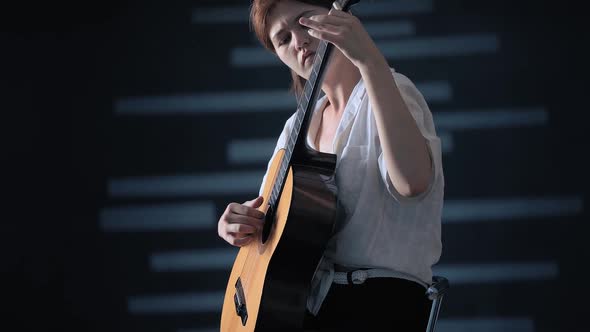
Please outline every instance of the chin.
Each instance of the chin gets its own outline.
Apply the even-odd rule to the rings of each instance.
[[[305,72],[299,75],[303,77],[307,80],[309,80],[309,78],[311,75],[311,70],[312,72],[311,68],[308,69],[303,71]]]

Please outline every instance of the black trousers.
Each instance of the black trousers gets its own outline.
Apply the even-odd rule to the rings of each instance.
[[[432,302],[425,295],[426,289],[420,284],[403,279],[393,278],[371,278],[360,284],[347,285],[333,284],[316,317],[307,311],[304,323],[304,331],[356,331],[360,332],[375,331],[426,332]]]

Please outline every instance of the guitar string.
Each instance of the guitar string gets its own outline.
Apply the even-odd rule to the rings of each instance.
[[[250,284],[249,281],[251,278],[251,274],[255,265],[257,268],[259,260],[254,258],[253,264],[249,264],[248,268],[244,273],[244,266],[242,266],[242,270],[240,274],[240,277],[242,281],[242,288],[245,294],[245,290],[249,288]],[[248,251],[244,265],[249,262],[253,254],[252,252],[257,253],[259,244],[257,243],[261,238],[262,234],[260,234],[253,240],[256,241],[249,246]],[[272,183],[272,188],[270,192],[268,201],[267,206],[271,203],[277,198],[273,199],[274,194],[276,185],[276,181],[280,171],[280,169],[275,172],[275,176],[271,179]],[[284,160],[282,157],[279,162],[282,166]],[[268,207],[266,213],[269,211]],[[280,165],[279,168],[282,168]]]
[[[306,92],[308,85],[316,86],[318,83],[317,79],[319,76],[319,70],[327,54],[327,42],[321,40],[317,49],[321,49],[316,56],[316,58],[312,67],[312,77],[314,73],[316,75],[313,79],[314,83],[306,85],[298,101],[301,102],[302,98],[307,97],[308,105],[305,107],[308,108],[312,98],[313,86],[310,90],[310,96],[307,96]],[[258,268],[259,260],[255,259],[254,264],[250,264],[245,274],[244,271],[244,266],[246,262],[249,262],[252,255],[253,250],[256,254],[258,251],[258,243],[249,246],[247,255],[239,275],[238,276],[241,280],[242,288],[242,292],[245,294],[250,285],[249,281],[252,271],[256,265]],[[283,170],[284,159],[286,154],[284,154],[280,161],[279,169],[274,177],[273,186],[269,196],[272,205],[276,204],[276,200],[280,200],[280,194],[282,188],[275,193],[276,185],[276,180],[280,179],[284,186],[285,179],[288,175],[290,168],[290,161]],[[301,128],[301,125],[305,118],[305,109],[297,130],[298,132]],[[273,230],[271,227],[266,242],[270,241],[271,233]],[[259,238],[253,239],[256,241],[261,240],[262,233]],[[338,10],[342,10],[341,8],[337,8]],[[318,64],[316,67],[316,61]]]
[[[314,87],[318,85],[319,72],[327,53],[327,42],[321,41],[318,46],[319,52],[316,53],[316,57],[312,66],[311,80],[308,80],[298,100],[300,104],[304,99],[307,104],[305,108],[299,107],[297,108],[303,111],[300,116],[296,118],[298,127],[295,131],[300,132],[306,114],[305,109],[307,109],[312,101],[313,91]],[[259,260],[254,259],[252,264],[248,264],[246,271],[244,271],[244,265],[250,261],[253,255],[258,253],[258,249],[259,243],[249,246],[247,255],[239,275],[241,282],[243,292],[246,297],[246,291],[250,286],[251,275],[253,270],[258,270]],[[279,168],[274,176],[273,187],[269,196],[274,204],[280,197],[280,188],[275,193],[277,179],[283,182],[288,175],[289,164],[284,165],[286,152],[279,163]],[[290,135],[290,147],[287,148],[292,152],[296,139],[294,140],[293,135]],[[256,238],[255,241],[261,240],[261,238]],[[271,233],[266,240],[269,241]],[[273,231],[272,227],[269,232]],[[297,133],[296,137],[300,136]]]
[[[280,199],[280,194],[284,186],[284,184],[290,168],[290,159],[296,140],[293,136],[293,133],[298,133],[300,130],[305,117],[305,110],[296,117],[296,123],[289,137],[289,142],[281,159],[279,162],[279,166],[273,178],[273,188],[270,194],[270,200],[269,204],[275,208],[272,211],[276,212],[276,204]],[[255,264],[251,264],[245,274],[243,267],[241,272],[242,280],[242,288],[248,288],[244,284],[250,279],[252,270],[254,265],[258,266],[259,260],[254,260]],[[307,91],[312,84],[316,84],[315,79],[313,79],[313,83],[307,82],[304,90],[298,99],[300,104],[304,97],[308,104],[312,95],[308,96]],[[315,73],[317,79],[317,69],[321,64],[321,59],[316,58],[312,67],[312,73]],[[273,222],[266,241],[269,241],[273,231],[272,227],[275,223]],[[249,248],[247,258],[248,262],[250,260],[252,248]],[[304,110],[308,107],[303,108],[299,105],[298,110]],[[319,58],[323,58],[323,56],[319,56]],[[277,186],[277,179],[279,183]],[[294,136],[298,137],[298,134]]]
[[[279,163],[279,167],[275,174],[273,181],[273,188],[270,193],[271,207],[281,197],[277,194],[281,192],[281,190],[276,188],[277,178],[282,183],[287,175],[289,164],[285,165],[285,158],[288,153],[293,151],[293,146],[295,142],[293,138],[293,130],[289,138],[289,143],[286,151]],[[243,289],[247,289],[250,285],[248,280],[250,279],[253,266],[257,264],[259,260],[254,260],[255,264],[248,264],[250,265],[246,271],[244,271],[244,265],[240,272],[240,276]],[[246,258],[246,262],[249,262],[252,256],[253,249],[251,245],[248,250]],[[301,129],[301,124],[303,116],[296,117],[298,128],[293,128],[298,131]],[[305,88],[301,95],[298,99],[300,103],[303,97],[308,97],[305,99],[310,100],[306,93],[306,89]],[[316,62],[312,67],[312,72],[316,74]],[[303,108],[299,107],[297,108],[300,110]],[[255,241],[259,241],[258,237]],[[306,88],[309,86],[306,83]]]

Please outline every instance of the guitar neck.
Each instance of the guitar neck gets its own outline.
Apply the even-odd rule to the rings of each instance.
[[[285,154],[280,166],[276,181],[271,196],[271,205],[277,200],[281,192],[285,178],[293,157],[294,151],[307,151],[311,148],[307,147],[306,138],[312,114],[321,89],[321,84],[334,46],[326,41],[320,40],[314,59],[310,76],[306,83],[302,92],[298,98],[298,103],[294,125],[289,135],[285,149]],[[358,0],[346,1],[348,0],[338,0],[333,3],[333,7],[337,10],[347,11],[350,6],[358,2]]]
[[[298,106],[295,121],[288,140],[286,149],[287,151],[286,159],[291,160],[292,153],[297,145],[301,144],[305,144],[305,134],[307,133],[313,111],[321,89],[321,85],[327,64],[333,45],[321,40],[316,51],[310,76],[305,85],[303,90],[298,99]]]

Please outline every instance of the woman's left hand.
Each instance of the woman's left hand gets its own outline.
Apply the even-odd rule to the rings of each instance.
[[[382,56],[379,50],[367,32],[358,18],[347,12],[331,9],[328,15],[313,15],[308,18],[304,17],[300,18],[299,23],[304,26],[309,28],[308,33],[314,37],[331,43],[335,45],[355,66],[360,67],[371,63],[373,59]]]

